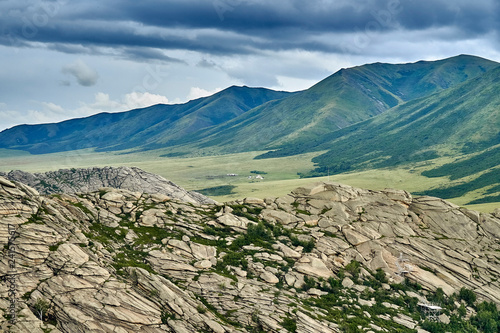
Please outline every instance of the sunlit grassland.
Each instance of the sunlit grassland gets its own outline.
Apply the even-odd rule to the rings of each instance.
[[[269,182],[291,179],[299,179],[297,173],[306,171],[314,167],[310,159],[320,153],[312,153],[276,159],[258,160],[252,159],[263,152],[253,152],[215,156],[188,158],[171,158],[159,157],[157,152],[146,152],[126,154],[104,153],[95,153],[89,150],[83,150],[66,153],[59,153],[43,155],[32,155],[21,152],[12,152],[8,157],[7,150],[0,150],[0,171],[6,172],[17,169],[29,172],[42,172],[61,169],[113,166],[136,166],[146,171],[161,175],[170,180],[189,190],[193,190],[222,185],[235,185],[246,184],[253,181],[256,185],[261,186]],[[265,179],[259,182],[254,179],[248,179],[249,176],[256,176],[256,172],[263,171]],[[229,174],[237,174],[237,176],[226,176]]]
[[[96,153],[88,150],[42,155],[31,155],[25,152],[0,150],[0,171],[6,172],[17,169],[30,172],[42,172],[61,169],[113,166],[136,166],[146,171],[158,174],[189,190],[200,190],[212,187],[228,185],[235,186],[231,194],[212,197],[221,202],[247,197],[262,198],[284,196],[297,187],[319,181],[331,181],[374,190],[388,188],[403,189],[413,193],[432,188],[452,184],[447,177],[428,178],[421,175],[422,171],[450,162],[450,159],[442,158],[428,162],[415,163],[410,166],[369,170],[315,178],[300,179],[296,173],[307,171],[315,167],[310,159],[323,152],[311,153],[287,157],[268,159],[252,159],[263,152],[252,152],[215,156],[188,158],[170,158],[160,157],[157,151],[126,154],[106,153]],[[481,195],[481,191],[474,191],[462,197],[448,200],[458,205],[462,206]],[[466,206],[469,208],[485,212],[490,212],[499,207],[498,203]],[[265,172],[263,180],[255,180],[256,172]],[[228,176],[228,174],[237,174],[237,176]]]

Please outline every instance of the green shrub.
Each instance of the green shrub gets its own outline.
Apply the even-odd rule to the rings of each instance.
[[[468,306],[473,306],[473,305],[476,301],[476,297],[475,293],[471,290],[464,287],[462,287],[459,292],[458,297],[461,300],[465,301]]]
[[[296,320],[295,320],[291,318],[287,317],[283,319],[283,320],[280,324],[287,330],[292,333],[296,332],[297,328]]]
[[[304,283],[301,288],[302,288],[303,291],[306,291],[312,288],[315,288],[317,283],[316,282],[314,278],[306,276],[304,276]]]
[[[388,280],[384,271],[380,268],[378,268],[375,273],[374,278],[381,283],[387,283],[388,281]]]
[[[247,234],[242,234],[235,240],[233,242],[230,247],[231,250],[236,251],[240,250],[243,246],[253,244],[256,246],[260,246],[264,247],[268,249],[272,249],[271,244],[275,242],[272,231],[261,221],[257,224],[249,224],[247,228]]]

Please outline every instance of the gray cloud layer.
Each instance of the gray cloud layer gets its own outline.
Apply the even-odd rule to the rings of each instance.
[[[357,33],[382,34],[394,31],[415,31],[447,29],[444,39],[464,38],[498,32],[500,18],[500,6],[496,0],[417,0],[363,0],[354,2],[345,0],[330,1],[276,0],[272,1],[256,0],[142,0],[113,0],[107,1],[93,0],[74,2],[66,0],[40,1],[18,0],[8,0],[0,2],[0,18],[1,26],[0,44],[31,47],[43,43],[46,47],[69,53],[94,53],[103,52],[101,48],[112,47],[118,56],[138,60],[152,60],[173,62],[180,61],[167,55],[170,50],[187,50],[216,55],[254,54],[267,50],[306,50],[338,53],[343,52],[356,52],[351,48],[342,47],[342,43],[349,43]],[[344,36],[343,40],[330,37],[335,34]]]

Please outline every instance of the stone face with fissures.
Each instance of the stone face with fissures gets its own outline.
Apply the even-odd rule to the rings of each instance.
[[[380,268],[388,281],[379,287],[392,294],[391,284],[404,282],[405,277],[422,286],[422,291],[405,293],[423,302],[440,287],[447,296],[458,292],[463,287],[473,290],[483,299],[500,304],[500,286],[496,277],[500,269],[494,254],[499,252],[500,219],[497,215],[470,211],[437,198],[423,197],[413,198],[408,192],[397,190],[371,191],[334,183],[316,183],[296,189],[285,197],[260,199],[250,198],[224,204],[199,204],[183,201],[184,194],[153,194],[103,186],[92,192],[43,195],[23,184],[0,178],[0,245],[5,250],[0,253],[0,272],[8,272],[8,249],[12,250],[16,266],[17,296],[18,319],[17,330],[37,332],[56,328],[39,319],[33,308],[38,299],[49,300],[49,314],[60,332],[192,332],[208,330],[219,332],[247,331],[246,326],[259,324],[263,330],[276,333],[285,330],[285,317],[296,325],[297,332],[340,332],[342,323],[329,321],[326,315],[333,308],[322,308],[321,299],[329,296],[328,286],[334,286],[347,308],[340,309],[347,313],[358,306],[367,306],[362,315],[371,322],[367,330],[375,330],[374,317],[414,329],[419,325],[396,304],[383,303],[390,312],[376,315],[368,310],[376,303],[374,297],[362,298],[374,292],[373,275]],[[8,285],[2,280],[0,284],[0,312],[5,315],[9,305]],[[8,246],[9,225],[16,227],[12,247]],[[316,315],[311,317],[306,310],[314,300]],[[0,315],[0,329],[6,331],[8,322]]]

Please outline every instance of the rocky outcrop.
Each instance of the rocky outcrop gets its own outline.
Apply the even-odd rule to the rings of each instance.
[[[395,190],[371,191],[333,183],[319,183],[299,188],[283,198],[249,199],[221,204],[191,204],[169,195],[151,194],[108,187],[92,192],[73,194],[42,195],[26,185],[0,177],[0,273],[5,279],[0,282],[0,330],[18,332],[223,332],[342,332],[352,327],[366,331],[417,331],[425,318],[423,314],[414,313],[417,302],[433,300],[436,294],[451,295],[464,287],[475,292],[479,299],[500,303],[500,283],[497,278],[500,273],[500,219],[495,215],[469,211],[436,198],[426,197],[413,198],[408,192]],[[16,297],[17,324],[11,326],[8,320],[10,302]],[[40,321],[40,301],[47,304]],[[9,289],[13,277],[15,281],[15,297]],[[9,236],[9,228],[16,232]],[[467,306],[468,313],[475,311]]]
[[[99,168],[95,167],[86,169],[64,169],[42,173],[30,173],[18,170],[15,170],[8,173],[0,173],[5,179],[22,183],[34,188],[42,194],[65,193],[81,193],[97,191],[101,188],[106,187],[110,187],[120,189],[125,189],[134,192],[163,194],[173,198],[192,203],[215,203],[212,199],[193,191],[189,192],[170,181],[158,175],[147,172],[136,167],[107,167]]]

